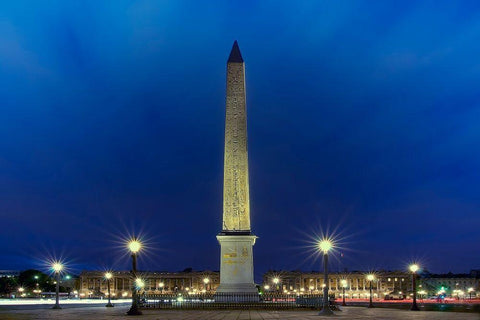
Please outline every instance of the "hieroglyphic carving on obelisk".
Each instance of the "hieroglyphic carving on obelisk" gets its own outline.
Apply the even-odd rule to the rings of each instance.
[[[215,300],[222,301],[255,301],[259,300],[258,291],[254,282],[253,249],[257,237],[251,233],[250,224],[249,191],[248,159],[247,148],[247,132],[245,82],[245,66],[237,42],[235,41],[227,63],[227,80],[226,103],[225,132],[223,222],[222,232],[217,237],[221,247],[220,260],[220,282]]]
[[[246,106],[245,77],[245,65],[238,46],[237,41],[235,41],[227,63],[226,115],[225,116],[225,139],[224,162],[224,185],[223,208],[223,225],[222,230],[225,232],[246,231],[250,231],[249,177],[248,172],[247,131]]]

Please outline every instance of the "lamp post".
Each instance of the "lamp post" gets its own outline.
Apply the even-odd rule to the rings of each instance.
[[[274,283],[275,287],[275,288],[278,292],[279,289],[279,285],[278,287],[279,281],[280,281],[278,277],[274,277],[276,278],[273,278],[272,282]]]
[[[60,305],[59,304],[59,290],[60,276],[60,272],[63,270],[64,266],[59,262],[54,262],[52,265],[52,270],[54,271],[56,282],[56,302],[52,309],[62,309]]]
[[[207,291],[207,287],[210,281],[211,280],[207,277],[206,276],[203,280],[204,286],[204,290]]]
[[[327,239],[324,239],[319,242],[319,249],[323,252],[324,272],[324,277],[323,300],[323,306],[321,311],[318,315],[324,315],[329,316],[334,314],[330,308],[329,303],[328,291],[329,291],[328,267],[328,252],[332,249],[333,245],[331,241]]]
[[[113,276],[111,272],[106,272],[104,276],[107,282],[108,300],[108,304],[107,302],[106,307],[114,307],[114,306],[111,302],[111,297],[110,284],[110,280],[111,280]]]
[[[375,276],[373,274],[369,274],[367,275],[367,279],[369,282],[369,293],[370,291],[369,298],[369,303],[368,308],[374,308],[372,298],[373,297],[372,290],[372,286],[374,279],[375,281]]]
[[[409,266],[409,269],[412,273],[412,278],[413,296],[413,301],[412,306],[410,310],[415,311],[419,311],[419,309],[417,305],[417,297],[416,278],[416,273],[419,269],[419,267],[417,264],[413,264]]]
[[[470,287],[469,289],[468,287],[469,299],[472,300],[472,293],[474,292],[474,288],[472,287]]]
[[[164,282],[160,282],[159,285],[161,293],[163,294],[164,284]]]
[[[346,306],[345,299],[345,290],[347,286],[347,280],[343,279],[342,281],[341,279],[342,291],[343,289],[342,295],[343,299],[342,304],[342,306]]]
[[[132,258],[132,277],[133,281],[132,292],[132,303],[131,308],[127,311],[127,315],[142,315],[142,312],[138,308],[137,286],[136,281],[137,277],[136,272],[137,274],[137,254],[140,250],[142,246],[140,242],[135,237],[128,242],[128,249],[130,250]]]
[[[145,292],[146,294],[145,287],[145,281],[141,278],[137,278],[135,281],[135,285],[138,291],[143,290],[142,294],[145,298]],[[137,296],[138,298],[138,294],[137,292]]]

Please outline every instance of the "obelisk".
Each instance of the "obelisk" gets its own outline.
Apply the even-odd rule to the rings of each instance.
[[[251,233],[250,223],[249,186],[247,138],[246,94],[245,85],[245,65],[236,40],[227,62],[227,75],[226,98],[224,164],[223,223],[222,231],[217,237],[221,247],[220,278],[220,284],[217,291],[224,300],[233,301],[258,300],[258,291],[254,283],[253,268],[253,246],[257,237]]]

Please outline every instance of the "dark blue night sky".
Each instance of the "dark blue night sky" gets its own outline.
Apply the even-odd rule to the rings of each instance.
[[[150,246],[140,262],[140,269],[177,271],[186,268],[219,270],[219,247],[215,237],[221,228],[226,60],[234,40],[238,40],[246,66],[252,229],[260,237],[254,247],[257,282],[266,269],[320,269],[319,260],[310,257],[309,240],[321,231],[334,230],[344,238],[332,267],[355,269],[402,269],[415,259],[432,272],[465,272],[480,267],[480,166],[480,5],[475,1],[58,1],[3,1],[0,6],[0,238],[2,253],[0,269],[23,269],[38,266],[45,256],[63,256],[74,271],[108,267],[127,270],[130,261],[118,242],[121,237],[142,231]]]

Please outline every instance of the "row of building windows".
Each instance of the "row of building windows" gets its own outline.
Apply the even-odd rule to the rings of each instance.
[[[329,273],[329,288],[331,293],[340,296],[344,292],[347,297],[360,297],[369,295],[370,286],[371,284],[373,296],[382,298],[389,294],[406,295],[412,292],[412,274],[401,272],[381,271],[373,273],[373,281],[368,280],[365,273],[359,272]],[[179,293],[192,294],[215,291],[219,284],[219,273],[210,271],[200,272],[193,271],[172,273],[166,272],[146,272],[138,274],[142,284],[140,291],[148,293]],[[317,272],[283,272],[270,271],[264,274],[262,283],[258,287],[263,292],[292,294],[297,293],[321,293],[324,286],[323,273]],[[113,277],[108,283],[104,277],[104,273],[97,271],[83,271],[79,278],[79,292],[81,297],[104,295],[107,291],[107,286],[109,282],[112,296],[130,296],[134,281],[130,272],[126,271],[113,272]],[[470,290],[480,291],[480,279],[474,276],[470,276],[461,278],[454,274],[449,278],[436,275],[419,275],[417,281],[417,290],[429,295],[434,295],[440,290],[444,290],[447,294],[451,292],[466,292]]]

